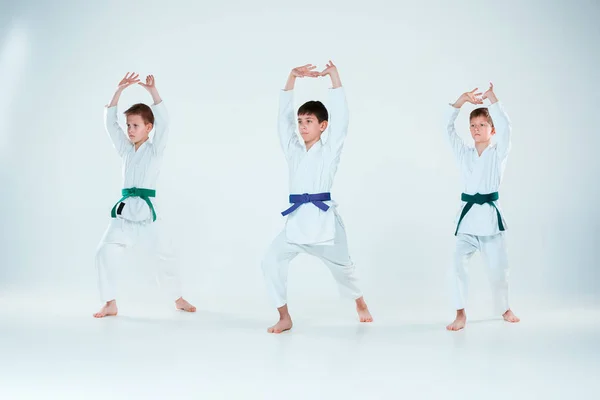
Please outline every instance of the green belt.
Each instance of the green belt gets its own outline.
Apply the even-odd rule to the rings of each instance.
[[[488,203],[496,209],[499,231],[504,231],[505,230],[500,213],[497,207],[494,202],[498,200],[499,196],[498,192],[494,192],[489,194],[480,194],[470,195],[463,193],[461,195],[461,200],[467,203],[464,207],[460,216],[455,233],[456,237],[461,222],[465,216],[475,203],[481,205]]]
[[[150,200],[150,197],[155,197],[156,191],[151,189],[135,188],[128,188],[122,189],[122,197],[113,207],[111,211],[111,217],[116,219],[116,209],[119,203],[126,199],[130,197],[138,197],[144,200],[147,204],[152,212],[153,217],[153,221],[156,221],[156,215],[153,204]]]

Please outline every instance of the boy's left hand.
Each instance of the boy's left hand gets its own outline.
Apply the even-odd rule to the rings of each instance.
[[[149,91],[155,89],[155,80],[153,75],[148,75],[146,78],[146,83],[140,82],[139,83],[139,84]]]
[[[492,104],[498,101],[494,92],[494,86],[492,82],[490,82],[490,86],[488,90],[483,94],[482,99],[483,100],[488,99],[490,100]]]
[[[330,59],[329,61],[326,65],[326,67],[322,72],[321,70],[320,76],[325,76],[330,75],[333,73],[337,73],[337,68]]]

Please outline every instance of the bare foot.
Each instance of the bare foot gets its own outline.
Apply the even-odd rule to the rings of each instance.
[[[504,320],[508,322],[515,323],[521,322],[520,321],[520,320],[509,308],[503,315]]]
[[[108,302],[100,309],[100,311],[92,315],[96,318],[102,318],[108,316],[116,316],[118,312],[118,309],[116,304],[116,300],[112,300]]]
[[[460,310],[457,310],[457,315],[455,320],[445,328],[448,330],[451,331],[458,331],[464,328],[466,324],[466,314],[464,310],[464,309]]]
[[[289,315],[287,304],[278,308],[278,310],[280,317],[279,322],[273,326],[269,327],[267,331],[269,333],[273,333],[278,334],[291,329],[293,325],[290,314]]]
[[[278,320],[278,323],[273,326],[268,328],[268,333],[273,333],[278,334],[291,329],[293,325],[292,321],[290,317],[287,318]]]
[[[365,302],[363,297],[362,296],[358,299],[356,299],[356,307],[358,314],[360,322],[373,322],[373,318],[370,313],[367,306],[366,302]]]
[[[196,307],[192,305],[184,299],[181,297],[175,301],[177,310],[180,310],[188,312],[196,312]]]

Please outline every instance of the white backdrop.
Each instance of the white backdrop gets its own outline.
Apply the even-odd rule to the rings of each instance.
[[[338,1],[305,4],[276,1],[238,2],[68,2],[2,1],[0,16],[0,161],[1,202],[0,281],[4,290],[46,290],[50,296],[79,291],[88,293],[90,303],[97,301],[93,256],[121,188],[120,162],[103,129],[103,109],[125,71],[153,74],[171,117],[171,137],[158,188],[164,218],[170,223],[177,242],[188,298],[209,308],[240,300],[268,308],[260,267],[263,254],[284,223],[279,213],[287,206],[287,169],[276,138],[277,97],[291,68],[310,62],[322,67],[329,58],[338,65],[350,108],[350,129],[333,192],[348,231],[352,255],[359,268],[366,297],[377,306],[385,303],[399,310],[427,305],[444,306],[445,271],[454,248],[453,223],[461,188],[456,167],[445,137],[444,107],[463,92],[492,81],[513,123],[513,145],[500,194],[510,229],[508,239],[514,304],[526,298],[545,304],[587,300],[598,293],[600,274],[598,187],[599,160],[596,156],[600,142],[597,126],[600,30],[597,23],[600,7],[592,1],[559,4],[543,2],[354,2]],[[338,298],[334,283],[324,265],[307,257],[298,257],[290,274],[290,302],[316,304]],[[328,80],[299,80],[296,99],[298,105],[309,99],[326,99]],[[473,260],[474,301],[487,301],[489,295],[480,257]],[[135,102],[152,102],[142,87],[132,87],[121,96],[120,111]],[[467,115],[471,108],[465,107],[457,123],[461,134],[468,139]]]

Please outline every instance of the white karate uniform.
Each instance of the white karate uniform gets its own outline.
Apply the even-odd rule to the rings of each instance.
[[[488,275],[492,288],[495,311],[503,313],[509,309],[508,294],[508,278],[509,270],[505,239],[505,233],[499,230],[497,214],[494,208],[488,203],[480,205],[474,204],[463,219],[459,227],[453,265],[450,270],[450,285],[456,310],[465,308],[468,291],[467,263],[476,250],[480,250],[488,267]],[[449,105],[447,132],[449,141],[460,169],[463,186],[463,193],[470,195],[498,192],[511,144],[511,124],[499,101],[488,107],[496,132],[494,136],[496,143],[487,147],[480,156],[475,148],[466,146],[456,132],[455,122],[460,110]],[[466,202],[462,202],[455,221],[455,228]],[[494,202],[502,216],[502,211],[498,202]],[[503,224],[506,230],[507,225],[503,218]]]
[[[96,256],[96,266],[98,274],[100,294],[102,301],[109,301],[116,298],[116,276],[127,249],[140,244],[145,250],[159,258],[158,279],[161,286],[174,301],[182,296],[176,261],[171,240],[165,233],[158,212],[157,197],[150,198],[158,218],[154,222],[150,208],[144,200],[138,197],[131,197],[124,200],[125,204],[117,218],[112,219],[97,249]],[[118,122],[116,106],[105,109],[105,127],[114,146],[122,160],[123,172],[123,188],[133,188],[155,189],[161,166],[168,133],[168,117],[164,102],[151,106],[155,118],[153,138],[142,144],[136,152],[134,145],[127,138]],[[116,192],[115,202],[121,198],[120,193]],[[110,208],[106,207],[109,215]]]
[[[278,308],[287,303],[287,278],[290,261],[300,253],[308,253],[321,259],[330,269],[343,295],[356,299],[362,296],[357,284],[354,265],[349,255],[345,229],[341,218],[336,210],[336,203],[332,201],[325,201],[330,207],[327,211],[323,211],[311,203],[303,204],[287,217],[285,229],[275,239],[269,248],[263,261],[262,266],[268,293],[274,305]],[[307,151],[305,144],[294,131],[297,121],[293,98],[293,91],[282,91],[280,95],[278,129],[281,146],[289,166],[290,194],[313,194],[330,192],[339,163],[348,124],[348,110],[344,91],[342,87],[335,89],[331,89],[328,103],[329,121],[328,129],[321,135],[321,139]]]

